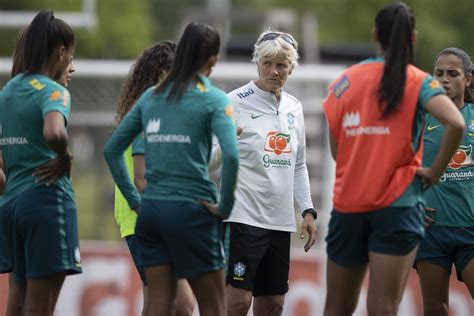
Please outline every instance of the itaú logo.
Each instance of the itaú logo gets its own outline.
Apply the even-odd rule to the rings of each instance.
[[[267,134],[266,141],[264,149],[265,151],[269,151],[274,153],[277,155],[279,155],[283,153],[290,153],[291,151],[290,140],[291,138],[290,134],[287,134],[276,131],[272,131]]]
[[[342,124],[343,128],[360,126],[359,125],[360,123],[360,116],[359,112],[349,112],[344,115]]]

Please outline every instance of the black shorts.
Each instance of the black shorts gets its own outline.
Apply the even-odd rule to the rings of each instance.
[[[226,278],[226,283],[236,288],[252,291],[254,296],[265,295],[284,295],[288,290],[288,285],[290,254],[290,232],[277,231],[261,228],[239,223],[230,223],[230,248],[228,272]]]

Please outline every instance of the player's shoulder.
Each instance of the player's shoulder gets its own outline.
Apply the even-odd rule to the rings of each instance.
[[[224,106],[229,104],[229,98],[225,92],[217,86],[209,79],[206,77],[202,78],[201,77],[201,81],[197,83],[197,90],[201,97],[206,98],[207,102],[206,103],[214,104],[217,106]]]
[[[24,85],[27,85],[28,89],[32,89],[40,96],[46,98],[51,101],[62,101],[66,106],[70,99],[70,95],[68,89],[55,81],[47,77],[39,75],[31,75],[29,76],[25,76]]]
[[[291,105],[296,107],[300,107],[302,106],[300,100],[296,98],[296,97],[289,93],[285,91],[282,91],[282,95],[286,102],[287,102]]]

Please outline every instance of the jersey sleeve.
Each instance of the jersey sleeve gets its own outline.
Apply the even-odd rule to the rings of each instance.
[[[132,156],[137,155],[144,155],[145,153],[145,144],[144,133],[142,132],[135,138],[132,144]]]
[[[233,109],[228,97],[224,94],[221,95],[217,101],[211,113],[211,125],[212,133],[217,137],[222,154],[222,168],[220,193],[219,210],[224,218],[229,218],[234,202],[234,192],[236,185],[238,169],[238,162],[239,156],[237,144],[236,126],[235,126],[233,114]]]
[[[294,178],[294,197],[300,211],[300,213],[310,208],[313,208],[313,204],[311,196],[309,177],[306,160],[306,150],[305,129],[304,118],[302,110],[301,113],[298,117],[298,130],[299,146],[297,150],[296,161],[295,165]]]
[[[56,111],[61,113],[64,117],[67,123],[70,114],[71,102],[71,98],[68,90],[64,87],[55,83],[47,84],[43,90],[39,92],[42,93],[40,105],[42,113],[43,119],[46,114],[52,111]]]
[[[128,203],[131,209],[134,209],[140,205],[141,198],[129,175],[125,159],[123,154],[133,141],[139,135],[142,130],[141,111],[141,105],[140,101],[143,97],[142,96],[135,106],[124,118],[107,142],[104,148],[104,156],[111,172],[115,182]]]
[[[431,98],[437,95],[441,94],[445,94],[445,92],[439,82],[430,75],[427,75],[427,76],[422,83],[420,90],[419,97],[419,103],[424,111],[426,111],[426,105]]]

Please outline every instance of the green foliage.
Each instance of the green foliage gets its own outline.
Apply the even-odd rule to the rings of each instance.
[[[146,47],[152,45],[153,39],[151,4],[149,0],[136,0],[132,1],[120,0],[96,0],[98,24],[95,29],[90,30],[75,28],[76,40],[76,57],[85,58],[134,58]],[[82,0],[17,0],[13,2],[9,0],[0,0],[0,9],[5,10],[26,10],[37,11],[47,8],[56,12],[61,11],[72,11],[79,12],[82,8]],[[2,44],[0,48],[0,56],[10,56],[13,50],[19,29],[10,29],[0,28],[0,40]]]
[[[76,56],[83,58],[133,58],[154,41],[160,39],[177,39],[181,30],[183,14],[192,7],[205,7],[211,1],[207,0],[137,0],[133,1],[115,0],[96,0],[98,16],[98,27],[94,30],[75,30],[78,40]],[[288,0],[229,0],[233,11],[242,8],[263,11],[281,7],[295,10],[298,14],[311,13],[317,15],[319,27],[319,37],[322,47],[338,43],[364,43],[372,46],[371,32],[375,15],[380,8],[389,2],[385,0],[302,0],[298,1]],[[470,54],[474,54],[474,44],[472,40],[474,0],[456,0],[456,4],[443,0],[406,0],[416,14],[418,37],[416,47],[416,63],[428,71],[431,66],[432,59],[442,47],[457,46],[464,49]],[[81,10],[82,0],[0,0],[0,9],[38,10],[42,8],[50,8],[57,11],[66,10]],[[12,52],[18,30],[0,29],[0,55],[7,56]]]
[[[97,0],[98,26],[96,30],[76,30],[77,38],[76,57],[87,58],[134,58],[141,53],[144,48],[149,46],[153,43],[152,30],[152,18],[149,1],[145,0],[136,0],[132,1],[120,0]]]
[[[154,30],[154,38],[158,40],[166,39],[178,41],[181,31],[180,26],[181,20],[186,9],[192,10],[193,7],[202,7],[206,5],[206,0],[150,0],[153,14]]]
[[[416,17],[418,34],[415,49],[416,56],[415,60],[418,65],[430,72],[433,58],[441,49],[450,46],[455,46],[465,49],[472,57],[474,54],[474,41],[472,41],[472,33],[474,29],[474,19],[472,15],[474,11],[474,0],[457,0],[453,2],[442,0],[407,0],[405,1],[413,10]],[[370,45],[372,41],[371,34],[375,16],[379,9],[390,2],[386,0],[302,0],[298,1],[288,0],[233,0],[233,6],[249,6],[253,4],[264,10],[269,8],[282,7],[291,8],[302,14],[308,12],[314,13],[318,17],[319,29],[319,38],[322,46],[343,42],[364,42]]]

